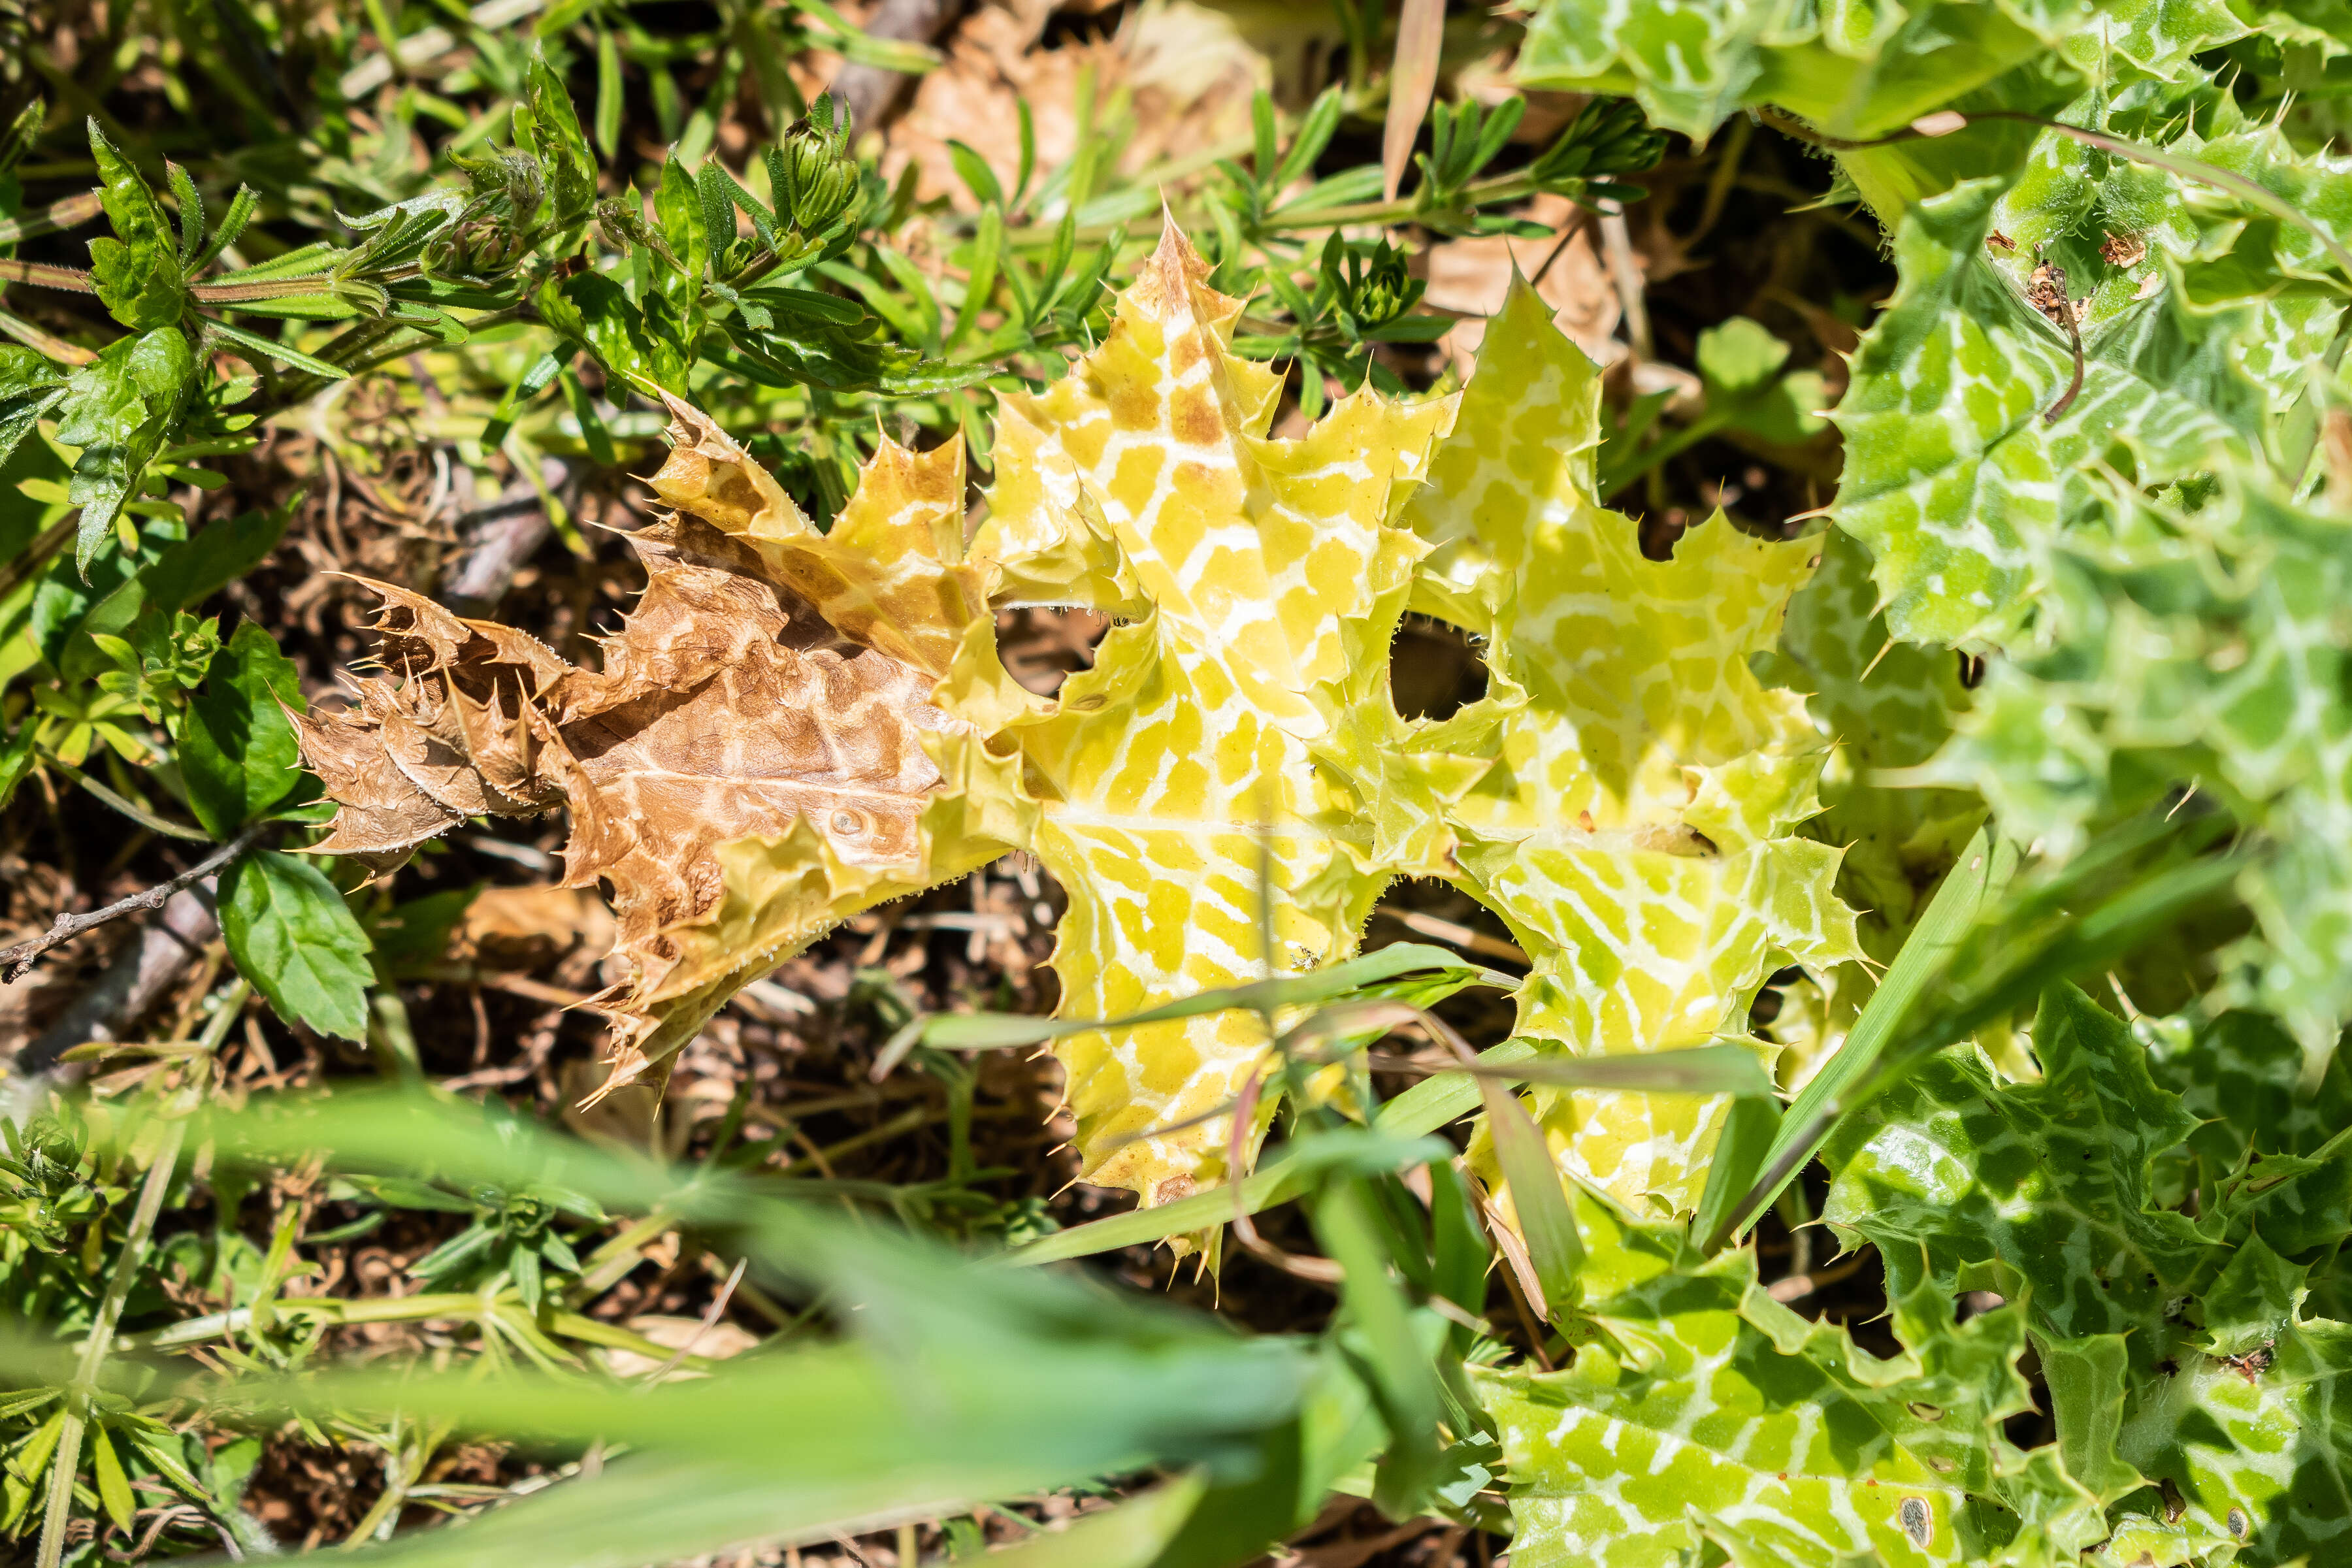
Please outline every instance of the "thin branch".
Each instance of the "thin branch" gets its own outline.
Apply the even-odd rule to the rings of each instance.
[[[26,344],[51,360],[78,367],[94,363],[98,356],[95,352],[63,341],[7,310],[0,309],[0,332]]]
[[[23,551],[12,560],[0,565],[0,600],[5,600],[26,579],[43,568],[53,555],[76,535],[79,512],[62,518],[44,531]]]
[[[2053,270],[2059,283],[2059,310],[2067,335],[2072,354],[2072,378],[2064,392],[2043,414],[2044,424],[2054,424],[2076,400],[2084,385],[2085,371],[2085,356],[2074,305],[2065,296],[2063,269],[2053,267]]]
[[[59,914],[48,932],[0,952],[0,984],[13,984],[23,977],[41,953],[101,924],[132,912],[160,909],[174,893],[217,871],[243,855],[275,825],[264,821],[251,825],[194,868],[166,882],[82,915]]]

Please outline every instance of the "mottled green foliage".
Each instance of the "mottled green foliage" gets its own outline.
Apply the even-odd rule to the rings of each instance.
[[[2260,937],[2235,950],[2237,992],[2285,1021],[2316,1074],[2331,1051],[2352,997],[2352,525],[2334,510],[2294,505],[2256,475],[2237,475],[2198,506],[2178,492],[2165,505],[2114,495],[2111,526],[2084,533],[2053,553],[2028,655],[1995,665],[1941,773],[1975,779],[2014,830],[2072,844],[2093,824],[2195,784],[2267,834],[2271,852],[2244,876],[2241,889],[2260,923]]]
[[[1514,1487],[1515,1562],[1537,1565],[1668,1563],[1717,1547],[1739,1563],[1828,1565],[1862,1553],[1893,1563],[1979,1562],[2013,1542],[2017,1525],[2002,1507],[2018,1455],[1999,1437],[1998,1422],[2028,1407],[2027,1387],[2015,1364],[2025,1345],[2023,1317],[2012,1308],[1955,1323],[1948,1297],[1929,1284],[1895,1301],[1895,1328],[1904,1353],[1885,1361],[1857,1348],[1843,1328],[1802,1320],[1759,1288],[1751,1250],[1700,1259],[1678,1230],[1640,1226],[1592,1196],[1580,1197],[1578,1212],[1591,1253],[1573,1364],[1555,1373],[1523,1369],[1483,1374],[1478,1385],[1499,1426]]]
[[[1868,137],[1897,128],[2041,52],[2084,17],[2088,6],[2029,3],[1996,5],[1970,0],[1908,6],[1881,1],[1800,7],[1780,0],[1713,0],[1709,4],[1669,6],[1632,0],[1555,0],[1539,9],[1519,63],[1520,78],[1531,85],[1624,93],[1635,97],[1656,124],[1703,139],[1739,109],[1759,103],[1780,104],[1840,136]]]
[[[2352,1405],[2341,1383],[2352,1371],[2352,1325],[2302,1316],[2304,1267],[2285,1263],[2257,1238],[2239,1247],[2203,1305],[2210,1334],[2204,1348],[2181,1355],[2179,1367],[2142,1391],[2121,1433],[2121,1454],[2152,1480],[2170,1484],[2192,1521],[2215,1535],[2245,1544],[2240,1563],[2282,1563],[2303,1558],[2315,1565],[2352,1561]]]
[[[2144,1019],[2136,1030],[2147,1042],[2151,1072],[2200,1123],[2166,1161],[2160,1196],[2178,1205],[2194,1191],[2201,1206],[2218,1201],[2225,1184],[2259,1211],[2254,1222],[2273,1246],[2297,1253],[2329,1245],[2352,1224],[2352,1163],[2328,1148],[2352,1123],[2352,1067],[2341,1055],[2332,1059],[2315,1090],[2305,1085],[2305,1058],[2294,1040],[2273,1019],[2256,1013],[2234,1010],[2211,1019]]]
[[[1972,789],[1925,788],[1882,779],[1885,771],[1912,768],[1930,760],[1948,738],[1954,718],[1970,700],[1961,679],[1964,660],[1950,651],[1895,641],[1879,610],[1868,552],[1852,534],[1834,530],[1816,539],[1821,564],[1790,603],[1779,646],[1757,664],[1763,679],[1806,693],[1809,715],[1832,746],[1820,788],[1825,810],[1805,830],[1826,843],[1844,847],[1836,886],[1840,898],[1856,911],[1856,930],[1864,952],[1880,965],[1893,962],[1934,887],[1984,816],[1982,802]],[[1856,962],[1813,977],[1817,985],[1788,991],[1771,1032],[1797,1053],[1801,1066],[1783,1068],[1783,1082],[1801,1081],[1833,1045],[1877,983],[1866,966]]]
[[[2178,1332],[2177,1305],[2214,1273],[2207,1243],[2186,1215],[2149,1209],[2149,1163],[2195,1126],[2176,1098],[2157,1087],[2125,1025],[2069,987],[2045,999],[2032,1031],[2044,1080],[2001,1087],[1970,1048],[1957,1047],[1928,1061],[1839,1129],[1823,1152],[1834,1176],[1823,1216],[1843,1232],[1877,1243],[1898,1291],[1925,1278],[2025,1295],[2035,1325],[2059,1340],[2139,1330],[2134,1361],[2144,1369],[2165,1356]]]
[[[2241,1563],[2343,1562],[2352,1433],[2336,1409],[2335,1383],[2352,1353],[2352,1327],[2303,1315],[2305,1276],[2352,1228],[2337,1196],[2329,1226],[2315,1192],[2290,1206],[2274,1200],[2302,1180],[2337,1181],[2315,1124],[2342,1111],[2341,1082],[2315,1102],[2294,1096],[2288,1043],[2245,1017],[2197,1030],[2166,1028],[2158,1070],[2214,1106],[2230,1098],[2231,1120],[2204,1126],[2149,1070],[2149,1057],[2126,1025],[2070,987],[2046,997],[2032,1031],[2043,1080],[2000,1086],[1969,1047],[1931,1059],[1843,1127],[1824,1154],[1834,1174],[1825,1217],[1844,1235],[1877,1244],[1895,1290],[1992,1289],[2020,1299],[2047,1380],[2064,1469],[2152,1542],[2164,1530],[2183,1553],[2242,1544]],[[2208,1187],[2200,1218],[2162,1205],[2160,1165],[2192,1138],[2199,1168],[2225,1160],[2231,1173]],[[2263,1153],[2290,1146],[2309,1148],[2322,1159]]]

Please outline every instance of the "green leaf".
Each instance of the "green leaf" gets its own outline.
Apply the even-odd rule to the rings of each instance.
[[[2144,1484],[2144,1478],[2117,1454],[2116,1444],[2128,1389],[2128,1351],[2124,1334],[2101,1333],[2073,1340],[2048,1338],[2038,1341],[2037,1350],[2059,1437],[2058,1448],[2068,1473],[2105,1502],[2112,1502]]]
[[[205,332],[246,351],[248,361],[254,353],[329,381],[347,380],[352,373],[339,366],[315,357],[281,342],[215,319],[205,318]]]
[[[654,204],[656,221],[680,270],[677,281],[679,303],[688,303],[699,294],[714,247],[714,237],[709,225],[702,195],[675,154],[665,161]],[[731,210],[726,228],[716,237],[717,245],[733,238]]]
[[[363,1038],[367,1025],[366,989],[373,979],[367,938],[333,885],[309,861],[274,851],[256,851],[232,865],[220,878],[219,922],[232,962],[284,1020],[352,1040]]]
[[[742,297],[782,314],[794,315],[843,326],[856,326],[867,320],[866,313],[856,301],[816,290],[778,284],[771,284],[745,290]]]
[[[2151,1208],[2151,1162],[2186,1137],[2195,1124],[2176,1097],[2158,1086],[2127,1027],[2074,987],[2061,985],[2045,995],[2032,1034],[2043,1080],[2000,1086],[1970,1047],[1945,1050],[1846,1119],[1822,1150],[1832,1177],[1822,1216],[1842,1234],[1877,1244],[1896,1292],[1927,1277],[1954,1291],[1980,1285],[2011,1294],[2022,1287],[2036,1330],[2058,1340],[2128,1333],[2134,1370],[2146,1373],[2179,1340],[2178,1302],[2194,1294],[2214,1271],[2211,1245],[2184,1215]]]
[[[581,221],[588,213],[595,199],[596,162],[572,107],[570,93],[541,56],[533,56],[526,71],[526,98],[530,110],[530,131],[532,146],[546,178],[556,225],[563,226]]]
[[[2207,1322],[2223,1326],[2205,1352],[2190,1352],[2124,1425],[2119,1446],[2124,1458],[2153,1479],[2170,1483],[2190,1521],[2215,1537],[2243,1544],[2242,1563],[2340,1563],[2352,1541],[2352,1511],[2345,1507],[2345,1479],[2352,1461],[2352,1325],[2301,1316],[2305,1268],[2286,1264],[2257,1239],[2238,1248],[2205,1298]]]
[[[2038,617],[2039,651],[1992,668],[1971,717],[1937,770],[1977,777],[1998,811],[2063,849],[2098,822],[2202,782],[2266,838],[2270,851],[2241,878],[2240,892],[2259,921],[2260,937],[2237,947],[2237,982],[2221,998],[2260,1006],[2278,1016],[2303,1047],[2305,1076],[2315,1081],[2352,1007],[2352,839],[2337,826],[2352,808],[2352,771],[2341,762],[2341,738],[2352,726],[2352,646],[2342,634],[2342,609],[2352,591],[2352,552],[2340,513],[2295,506],[2260,473],[2231,466],[2202,500],[2184,491],[2152,505],[2135,490],[2111,490],[2109,524],[2055,552]]]
[[[177,327],[164,326],[140,336],[120,338],[70,376],[58,411],[58,440],[80,448],[68,488],[68,499],[81,509],[76,564],[86,573],[121,506],[134,496],[147,467],[166,438],[198,370],[187,342]]]
[[[177,218],[180,239],[178,259],[184,272],[194,261],[203,243],[205,228],[204,207],[200,195],[188,173],[177,163],[166,162],[166,173],[177,206]]]
[[[978,152],[961,141],[950,138],[947,142],[948,153],[956,173],[977,202],[984,207],[1003,205],[1004,197],[1001,184],[990,164]]]
[[[242,624],[213,659],[204,689],[190,701],[180,730],[178,753],[192,810],[209,831],[225,841],[283,798],[301,778],[299,743],[282,708],[305,710],[297,671],[262,626],[249,620]]]
[[[19,722],[15,731],[0,739],[0,808],[5,808],[13,797],[17,786],[29,773],[37,755],[36,745],[37,728],[32,721]]]
[[[2335,1247],[2352,1227],[2352,1165],[2330,1146],[2352,1122],[2352,1062],[2336,1055],[2315,1089],[2305,1087],[2305,1055],[2292,1037],[2267,1016],[2234,1010],[2216,1018],[2144,1021],[2137,1030],[2148,1042],[2151,1072],[2200,1123],[2182,1147],[2184,1187],[2207,1204],[2221,1201],[2226,1185],[2230,1211],[2276,1247],[2296,1256]]]
[[[35,429],[38,421],[62,401],[64,395],[61,388],[47,388],[0,399],[0,463],[5,463],[26,436]]]
[[[597,32],[597,90],[594,111],[595,146],[609,160],[618,153],[622,115],[625,108],[621,60],[618,47],[611,31],[600,27]]]
[[[1852,386],[1834,416],[1846,437],[1847,465],[1834,506],[1838,521],[1872,545],[1891,628],[1903,638],[1952,643],[2005,638],[2047,584],[2049,552],[2105,520],[2104,476],[2123,472],[2146,492],[2263,453],[2271,421],[2303,395],[2306,368],[2335,333],[2341,303],[2284,281],[2330,269],[2318,239],[2213,186],[2128,163],[2045,132],[2021,174],[1964,182],[1903,212],[1895,241],[1901,287],[1854,359]],[[2249,124],[2227,92],[2200,79],[2193,87],[2128,98],[2110,115],[2089,100],[2066,107],[2067,114],[2111,121],[2114,131],[2241,175],[2280,195],[2335,233],[2352,231],[2352,174],[2297,154],[2273,126]],[[2066,335],[2025,300],[2032,287],[2054,290],[2060,275],[2080,326],[2084,359],[2080,394],[2065,397],[2075,370]]]
[[[1880,612],[1868,550],[1853,536],[1838,528],[1817,538],[1821,564],[1790,603],[1777,649],[1759,665],[1762,679],[1808,693],[1807,707],[1818,728],[1838,742],[1823,774],[1824,812],[1811,826],[1824,842],[1847,846],[1839,878],[1839,895],[1854,909],[1864,948],[1880,963],[1893,963],[1928,889],[1975,827],[1982,808],[1971,791],[1881,786],[1874,778],[1880,770],[1913,767],[1934,757],[1970,700],[1953,653],[1894,640]]]
[[[140,333],[176,323],[187,299],[181,260],[165,211],[137,170],[113,146],[92,118],[89,123],[89,138],[100,175],[101,198],[115,237],[89,241],[93,284],[100,300],[120,323]]]
[[[1801,1320],[1756,1286],[1754,1253],[1743,1249],[1701,1263],[1675,1228],[1641,1226],[1586,1194],[1578,1204],[1592,1260],[1585,1314],[1591,1322],[1567,1370],[1481,1372],[1473,1378],[1501,1433],[1511,1489],[1514,1563],[1532,1568],[1691,1562],[1710,1543],[1739,1563],[1832,1565],[1859,1555],[1900,1564],[1981,1561],[2000,1537],[1971,1496],[1990,1490],[2001,1449],[1995,1423],[2028,1405],[2014,1363],[2024,1347],[2022,1324],[2013,1308],[1954,1325],[1946,1297],[1898,1298],[1895,1327],[1905,1353],[1885,1362],[1857,1348],[1840,1327]]]
[[[1326,1253],[1342,1269],[1343,1348],[1348,1348],[1389,1431],[1391,1440],[1375,1480],[1374,1498],[1391,1517],[1408,1516],[1423,1504],[1426,1487],[1435,1477],[1440,1445],[1436,1428],[1443,1414],[1443,1392],[1416,1317],[1391,1270],[1391,1254],[1382,1244],[1369,1183],[1361,1177],[1344,1176],[1328,1184],[1313,1206],[1314,1233]],[[1443,1329],[1432,1314],[1421,1314],[1434,1329]]]
[[[1274,1436],[1308,1419],[1355,1428],[1360,1409],[1321,1397],[1333,1356],[1292,1336],[1241,1337],[1202,1316],[1102,1289],[1076,1275],[989,1268],[890,1227],[779,1198],[777,1185],[606,1152],[474,1107],[364,1092],[208,1118],[204,1136],[237,1158],[288,1159],[322,1149],[339,1169],[428,1171],[457,1188],[566,1185],[630,1214],[657,1209],[687,1225],[722,1226],[761,1271],[802,1283],[837,1309],[843,1336],[743,1359],[723,1377],[660,1385],[617,1402],[609,1384],[575,1375],[330,1373],[240,1381],[238,1397],[275,1409],[382,1411],[561,1445],[603,1440],[629,1451],[558,1498],[523,1498],[455,1531],[415,1531],[354,1561],[408,1564],[480,1563],[485,1553],[616,1568],[772,1541],[819,1542],[878,1517],[936,1517],[983,1499],[1054,1490],[1116,1473],[1207,1464],[1217,1478],[1253,1478]],[[1298,1485],[1309,1512],[1322,1501],[1328,1473],[1318,1466]],[[1315,1432],[1304,1458],[1325,1452],[1333,1434]]]
[[[179,541],[177,524],[162,520],[138,536],[135,551],[106,550],[92,562],[86,578],[68,559],[54,559],[39,578],[30,607],[28,628],[44,658],[69,679],[85,679],[106,666],[85,656],[89,647],[78,635],[84,631],[119,633],[131,626],[145,605],[144,590],[138,585],[140,574]]]
[[[110,1428],[100,1423],[89,1427],[91,1458],[98,1493],[107,1514],[118,1528],[127,1532],[133,1531],[137,1503]]]
[[[2083,17],[2075,6],[2027,5],[1998,6],[1956,0],[1907,6],[1864,2],[1795,13],[1769,0],[1726,0],[1704,6],[1616,5],[1602,0],[1547,0],[1531,24],[1517,68],[1519,81],[1530,87],[1631,94],[1655,125],[1704,140],[1739,109],[1760,103],[1780,103],[1835,136],[1864,138],[1897,129],[2042,50]]]
[[[12,343],[0,343],[0,464],[5,464],[23,437],[34,428],[37,420],[62,399],[68,372],[32,349]]]
[[[677,319],[658,294],[634,303],[620,284],[601,273],[588,272],[543,286],[536,298],[543,319],[555,331],[585,345],[608,373],[640,388],[653,385],[684,396],[692,346],[679,335]]]
[[[1533,1270],[1534,1305],[1544,1315],[1557,1319],[1570,1311],[1579,1300],[1584,1256],[1562,1177],[1556,1169],[1543,1134],[1525,1107],[1510,1093],[1488,1079],[1480,1081],[1496,1163],[1507,1188],[1513,1215]]]
[[[1203,1474],[1195,1470],[1080,1519],[1063,1530],[1038,1532],[1014,1545],[987,1553],[990,1568],[1170,1568],[1166,1550],[1179,1535],[1208,1490]],[[1210,1508],[1222,1508],[1221,1501],[1213,1499]]]
[[[1738,1205],[1762,1173],[1783,1120],[1779,1100],[1768,1095],[1742,1100],[1733,1106],[1708,1166],[1706,1179],[1692,1224],[1692,1236],[1707,1239],[1721,1231],[1727,1236]]]
[[[185,540],[172,540],[170,527],[152,528],[141,536],[141,553],[132,558],[110,552],[95,562],[87,584],[55,574],[44,578],[34,620],[45,654],[68,679],[84,679],[108,666],[97,657],[96,637],[128,635],[145,614],[155,613],[167,621],[172,612],[195,605],[248,571],[274,549],[291,514],[281,511],[251,511],[207,526]]]
[[[1781,375],[1790,349],[1759,324],[1745,317],[1735,317],[1699,334],[1696,358],[1706,394],[1706,417],[1775,445],[1796,445],[1828,428],[1822,411],[1828,398],[1821,373],[1804,369]]]

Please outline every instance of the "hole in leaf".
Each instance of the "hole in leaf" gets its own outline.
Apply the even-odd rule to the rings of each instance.
[[[1391,694],[1398,713],[1408,719],[1444,720],[1486,694],[1486,668],[1466,634],[1455,626],[1423,616],[1408,616],[1392,641],[1391,655]]]
[[[1095,649],[1112,625],[1108,616],[1083,607],[1029,605],[998,611],[997,628],[1000,654],[1008,671],[1025,689],[1041,696],[1055,696],[1069,675],[1091,667]]]

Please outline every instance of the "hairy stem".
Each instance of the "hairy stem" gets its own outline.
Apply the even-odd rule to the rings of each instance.
[[[87,1428],[87,1413],[100,1367],[111,1346],[114,1329],[147,1250],[185,1137],[186,1120],[176,1119],[167,1123],[161,1146],[150,1166],[107,1289],[81,1352],[56,1453],[37,1558],[37,1568],[56,1568],[61,1560],[76,1478]]]

